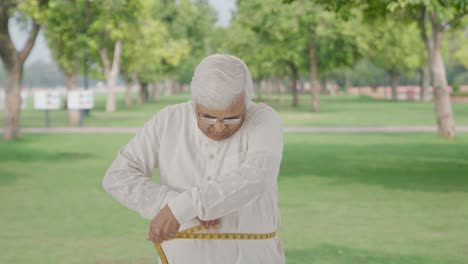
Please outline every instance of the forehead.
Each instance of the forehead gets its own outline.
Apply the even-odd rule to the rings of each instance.
[[[216,117],[233,116],[238,115],[242,113],[245,107],[245,102],[243,98],[241,97],[232,104],[227,108],[222,110],[213,110],[209,109],[202,105],[197,104],[197,108],[200,113]]]

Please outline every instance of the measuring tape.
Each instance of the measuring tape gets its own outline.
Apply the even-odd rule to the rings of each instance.
[[[196,233],[207,229],[208,228],[200,225],[182,231],[177,233],[174,238],[169,240],[178,239],[207,239],[230,240],[255,240],[270,239],[275,237],[276,232],[267,233],[261,234],[237,233]],[[169,264],[166,256],[162,248],[161,244],[154,243],[155,248],[161,260],[162,264]]]

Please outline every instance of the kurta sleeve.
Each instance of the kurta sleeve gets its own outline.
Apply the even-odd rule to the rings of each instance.
[[[163,130],[162,124],[159,120],[161,117],[159,112],[156,116],[149,120],[126,145],[121,148],[105,175],[103,181],[103,187],[105,191],[129,209],[135,211],[147,219],[153,219],[162,207],[166,205],[168,200],[175,197],[180,194],[164,185],[154,183],[152,180],[153,169],[158,166],[158,155],[160,143],[160,135],[159,131]]]
[[[169,202],[169,206],[178,221],[182,224],[197,216],[204,220],[211,220],[219,218],[232,212],[254,201],[262,196],[266,191],[276,191],[278,174],[282,157],[283,143],[283,133],[280,119],[276,112],[270,108],[267,108],[246,124],[248,143],[248,148],[245,160],[240,167],[221,175],[215,179],[205,180],[182,193]]]

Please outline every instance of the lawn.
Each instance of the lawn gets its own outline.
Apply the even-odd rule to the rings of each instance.
[[[291,107],[289,94],[284,103],[278,103],[278,96],[274,96],[271,100],[265,101],[279,112],[285,126],[382,126],[435,125],[434,105],[429,102],[413,102],[376,100],[368,97],[363,97],[346,95],[331,97],[322,95],[320,112],[314,113],[310,111],[310,95],[306,94],[300,97],[300,103],[298,108]],[[137,105],[131,108],[125,108],[123,94],[118,94],[118,110],[114,113],[105,113],[105,96],[97,93],[95,109],[84,120],[84,126],[109,127],[140,127],[158,111],[168,105],[189,100],[191,96],[186,93],[177,95],[162,97],[159,103],[150,103],[143,105]],[[32,108],[32,98],[30,98],[28,108],[22,112],[21,127],[43,127],[45,116],[44,111],[37,111]],[[468,125],[468,103],[453,103],[454,114],[457,125]],[[50,111],[51,127],[60,127],[67,126],[67,115],[65,110]],[[0,123],[4,117],[0,116]]]
[[[282,221],[279,234],[287,254],[287,263],[405,263],[424,264],[468,263],[468,160],[468,134],[461,133],[456,141],[441,140],[431,133],[389,134],[289,134],[285,136],[285,151],[279,181],[279,190]],[[101,184],[103,174],[119,149],[132,135],[28,135],[17,142],[0,141],[0,249],[0,263],[97,263],[155,263],[155,252],[146,239],[148,223],[136,214],[127,210],[102,191]]]

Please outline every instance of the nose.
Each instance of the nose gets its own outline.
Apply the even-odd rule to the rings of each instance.
[[[221,132],[225,129],[226,125],[222,122],[219,122],[219,121],[214,125],[215,131],[216,132],[218,133]]]

